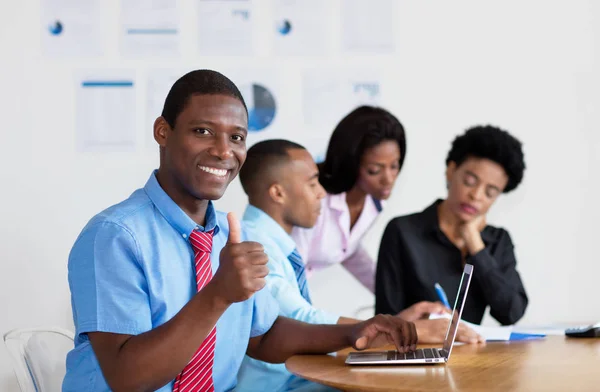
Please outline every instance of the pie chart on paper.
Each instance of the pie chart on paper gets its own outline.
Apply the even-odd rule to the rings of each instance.
[[[269,126],[273,121],[276,115],[276,102],[273,94],[264,85],[253,83],[242,90],[245,92],[244,97],[248,110],[248,121],[249,131],[256,132],[260,132]]]
[[[56,22],[51,23],[48,27],[48,31],[49,31],[51,35],[59,35],[61,34],[63,30],[63,26],[61,22],[58,20],[54,21]]]

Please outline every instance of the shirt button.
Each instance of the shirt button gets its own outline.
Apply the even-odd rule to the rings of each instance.
[[[187,238],[187,234],[183,233],[182,236],[183,238]]]

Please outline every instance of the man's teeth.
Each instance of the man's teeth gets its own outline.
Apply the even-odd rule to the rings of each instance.
[[[220,177],[222,177],[226,175],[227,174],[227,170],[223,169],[217,169],[204,166],[199,166],[200,169],[204,171]]]

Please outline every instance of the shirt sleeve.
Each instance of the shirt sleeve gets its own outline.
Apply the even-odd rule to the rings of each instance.
[[[279,314],[279,307],[277,302],[273,297],[268,289],[265,287],[254,294],[253,298],[254,300],[253,307],[252,324],[250,334],[251,338],[265,334],[273,325]]]
[[[139,262],[137,245],[133,236],[127,229],[115,223],[103,222],[86,228],[77,240],[69,256],[68,276],[76,329],[78,334],[96,331],[135,335],[148,331],[152,328],[151,313],[147,282]]]
[[[391,220],[384,232],[380,246],[377,264],[375,282],[375,297],[376,301],[375,310],[376,314],[380,313],[387,314],[396,314],[405,309],[406,305],[405,294],[403,288],[404,271],[401,261],[402,240],[395,220]]]
[[[496,245],[496,250],[493,256],[488,246],[473,256],[467,257],[467,261],[474,266],[473,279],[478,282],[487,302],[490,306],[490,314],[503,325],[510,325],[516,323],[523,315],[528,303],[528,298],[519,274],[516,269],[516,260],[514,252],[514,247],[508,232],[504,231]]]
[[[375,263],[363,246],[360,244],[355,252],[344,260],[342,264],[351,274],[359,280],[361,284],[367,288],[373,294],[375,290]]]
[[[285,273],[285,267],[281,264],[288,260],[277,260],[269,254],[269,273],[267,277],[267,286],[273,296],[277,301],[279,306],[281,315],[290,318],[304,322],[314,324],[336,324],[340,316],[331,314],[323,310],[313,307],[301,294],[299,290],[294,275],[294,280]]]

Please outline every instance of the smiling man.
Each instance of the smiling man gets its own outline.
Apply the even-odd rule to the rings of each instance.
[[[278,304],[264,287],[268,259],[261,244],[247,241],[234,216],[215,211],[212,201],[220,198],[246,159],[247,110],[239,90],[229,79],[217,72],[201,70],[187,73],[175,83],[167,96],[162,114],[154,123],[154,137],[160,147],[160,165],[142,189],[138,189],[128,199],[94,216],[78,237],[70,253],[68,266],[74,322],[76,328],[75,347],[68,355],[63,391],[220,391],[234,389],[239,368],[245,354],[262,361],[281,363],[294,354],[331,352],[350,345],[362,349],[390,341],[402,352],[414,348],[417,339],[414,324],[386,316],[380,316],[353,326],[333,326],[311,325],[278,316]]]

